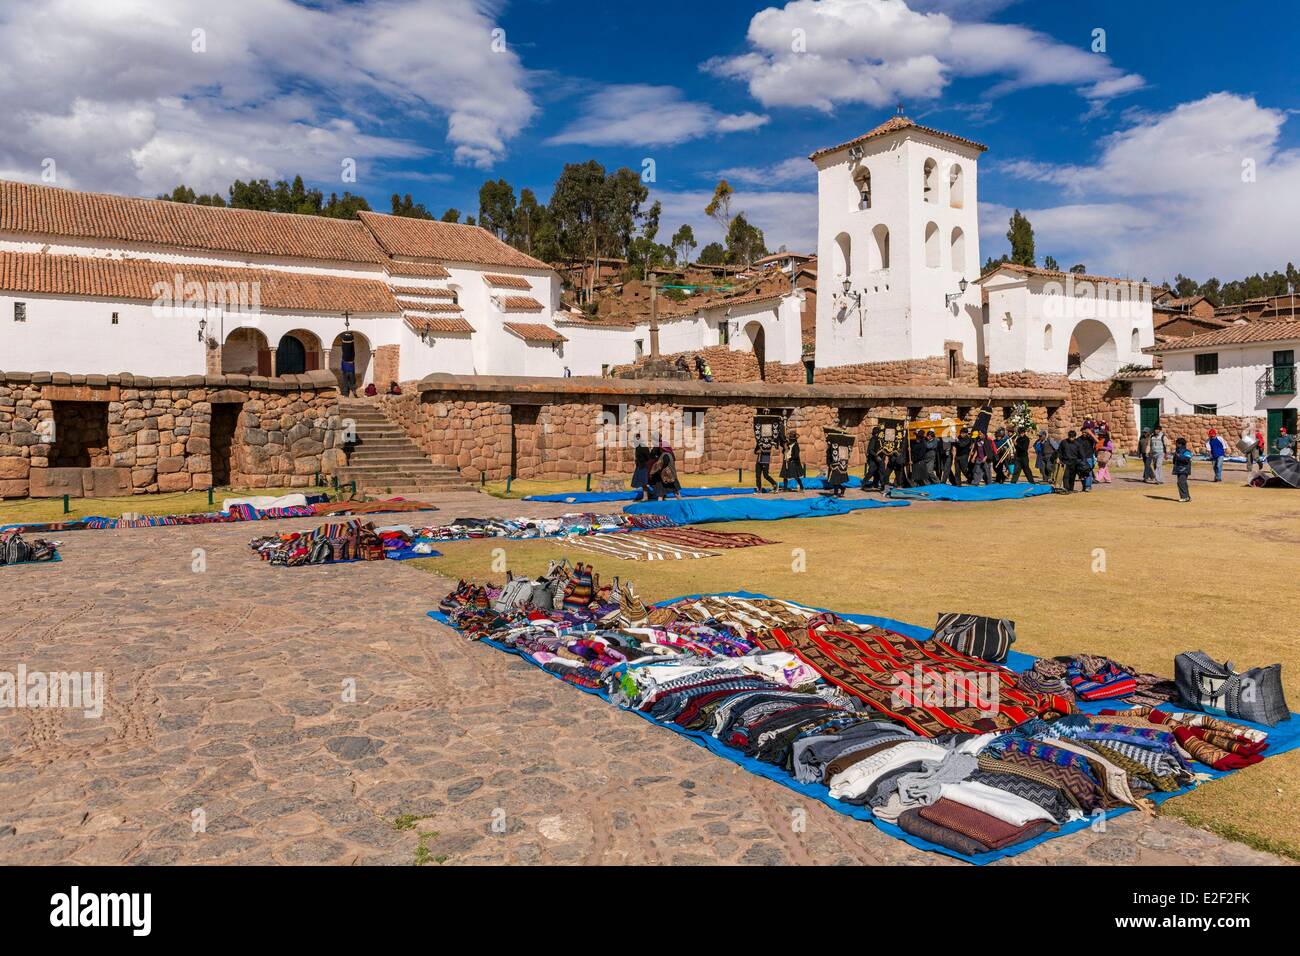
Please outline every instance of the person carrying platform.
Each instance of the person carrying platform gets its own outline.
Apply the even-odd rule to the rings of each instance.
[[[786,437],[788,441],[781,470],[782,486],[782,491],[790,491],[790,480],[795,481],[800,491],[804,490],[802,480],[804,473],[797,431],[791,430]]]
[[[1012,483],[1018,483],[1023,475],[1031,485],[1037,483],[1034,473],[1031,469],[1029,459],[1030,440],[1026,427],[1019,427],[1014,440],[1015,473]]]

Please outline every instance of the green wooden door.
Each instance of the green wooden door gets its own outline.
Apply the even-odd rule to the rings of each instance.
[[[1140,399],[1140,429],[1151,429],[1158,423],[1160,414],[1160,399]]]
[[[1281,433],[1281,429],[1285,428],[1288,435],[1295,441],[1297,422],[1297,409],[1269,409],[1267,425],[1267,449],[1266,454],[1276,454],[1277,439]]]

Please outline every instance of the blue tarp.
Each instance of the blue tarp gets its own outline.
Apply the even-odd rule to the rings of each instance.
[[[750,496],[730,499],[676,499],[637,503],[626,506],[622,511],[632,514],[655,514],[667,516],[679,525],[748,520],[774,520],[849,514],[855,510],[904,506],[909,503],[902,501],[886,501],[871,499],[848,499],[819,496],[810,498],[773,498]]]
[[[905,832],[897,825],[878,819],[867,809],[842,802],[830,796],[829,788],[823,784],[803,784],[782,768],[750,757],[704,732],[688,730],[675,724],[661,722],[642,712],[630,710],[641,718],[686,737],[717,755],[755,774],[774,781],[809,798],[818,800],[837,812],[872,823],[883,832],[920,849],[943,854],[977,865],[1020,854],[1043,842],[1094,826],[1094,818],[1087,818],[1065,824],[1058,829],[1004,849],[976,855],[964,855]],[[1291,719],[1272,728],[1243,721],[1236,722],[1262,730],[1269,735],[1266,759],[1300,748],[1300,715],[1292,714]],[[933,629],[878,616],[845,613],[837,615],[854,623],[879,626],[918,640],[928,640]],[[1031,668],[1038,658],[1012,650],[1005,665],[1013,671],[1022,672]],[[557,679],[563,679],[527,656],[499,642],[484,638],[482,642],[519,657]],[[1097,713],[1104,709],[1122,709],[1126,706],[1122,700],[1077,704],[1080,711]],[[1150,794],[1148,798],[1156,805],[1194,789],[1190,786],[1174,792]],[[1197,771],[1216,779],[1235,771],[1218,771],[1197,763]],[[734,591],[719,594],[760,599],[770,597],[761,593]],[[429,611],[428,617],[450,626],[452,622],[440,611]],[[1105,817],[1110,818],[1134,809],[1123,807],[1106,811]],[[608,702],[610,697],[601,690],[579,688]],[[703,596],[698,594],[669,599],[660,604]],[[1163,709],[1178,711],[1184,709],[1166,704]]]
[[[909,488],[894,488],[888,493],[890,498],[943,501],[988,501],[1013,500],[1052,494],[1052,487],[1045,483],[1031,484],[1005,484],[956,486],[948,484],[935,484]]]
[[[625,490],[600,492],[574,492],[525,496],[524,501],[567,503],[593,503],[623,501],[635,501],[638,492],[629,488]],[[756,489],[750,486],[743,487],[704,487],[682,488],[682,497],[703,497],[754,494]],[[821,490],[826,488],[826,480],[821,477],[807,477],[803,479],[804,490]],[[846,487],[855,488],[861,487],[861,479],[851,476]]]

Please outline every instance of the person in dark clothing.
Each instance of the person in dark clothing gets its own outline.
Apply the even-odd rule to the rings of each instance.
[[[756,445],[754,451],[756,456],[755,471],[755,477],[756,491],[760,493],[767,493],[762,483],[764,478],[773,488],[777,487],[777,483],[770,474],[770,466],[773,445],[768,441],[760,440]]]
[[[797,431],[791,431],[788,435],[788,442],[781,471],[782,485],[782,490],[787,491],[791,490],[789,483],[794,479],[800,491],[805,490],[802,481],[804,470],[801,460],[801,455]]]
[[[353,333],[345,330],[340,339],[340,369],[343,379],[343,385],[342,394],[346,397],[356,397],[355,352],[355,342]]]
[[[961,428],[958,437],[954,443],[953,458],[954,484],[959,486],[964,482],[969,483],[971,479],[970,470],[971,466],[970,459],[974,442],[968,428]]]
[[[995,482],[1002,483],[1007,482],[1008,476],[1006,464],[1008,451],[1007,447],[1009,439],[1004,428],[997,428],[993,441],[995,452],[991,460],[994,472]]]
[[[926,443],[924,431],[917,430],[909,441],[909,448],[911,459],[911,479],[913,485],[924,485],[929,483],[929,477],[926,465]]]
[[[926,433],[925,446],[925,470],[929,483],[938,483],[944,480],[943,470],[940,465],[940,456],[943,446],[935,431],[931,429]]]
[[[1173,474],[1176,479],[1181,503],[1186,503],[1191,501],[1188,482],[1192,469],[1193,455],[1188,447],[1186,438],[1180,436],[1176,441],[1173,456]]]
[[[632,477],[632,484],[638,493],[634,501],[641,501],[649,494],[648,485],[648,472],[651,459],[651,451],[644,443],[643,438],[639,435],[635,438],[634,463],[634,473]]]
[[[891,484],[898,487],[910,487],[912,483],[907,469],[908,451],[906,437],[901,437],[896,442],[897,446],[892,454],[888,457],[888,476],[887,485]]]
[[[651,500],[670,497],[682,498],[681,489],[675,467],[675,458],[672,447],[662,444],[652,452],[648,471],[649,495]]]
[[[863,484],[864,490],[879,490],[884,486],[885,476],[881,448],[881,428],[877,426],[872,429],[866,449],[866,460],[864,465]]]
[[[1029,459],[1030,439],[1025,428],[1020,427],[1014,439],[1015,473],[1012,483],[1018,482],[1023,475],[1031,485],[1037,483],[1034,473],[1031,469]]]
[[[1062,470],[1061,475],[1062,489],[1067,493],[1073,493],[1075,480],[1080,477],[1079,468],[1082,449],[1079,444],[1077,432],[1070,430],[1065,440],[1060,443],[1057,453]]]
[[[993,441],[988,435],[976,434],[974,438],[971,453],[972,468],[971,477],[971,485],[978,485],[982,482],[986,485],[993,484],[993,472],[992,459],[995,454],[995,447]]]
[[[690,368],[684,355],[678,355],[675,361],[675,367],[678,371],[688,373],[690,372]]]

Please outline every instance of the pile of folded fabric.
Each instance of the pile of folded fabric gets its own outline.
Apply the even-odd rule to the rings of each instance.
[[[1072,700],[1088,702],[1122,699],[1128,704],[1152,706],[1177,700],[1180,694],[1173,680],[1142,672],[1134,668],[1097,655],[1076,655],[1064,657],[1037,659],[1031,670],[1020,676],[1022,686],[1047,693],[1055,693]]]
[[[310,531],[265,536],[253,539],[249,546],[259,557],[273,565],[292,567],[356,561],[383,560],[386,556],[384,541],[371,523],[353,519],[348,521],[330,522]]]
[[[58,552],[59,542],[42,539],[26,540],[18,530],[7,530],[0,532],[0,566],[5,566],[41,562],[53,562],[61,560]]]
[[[673,520],[664,516],[648,514],[643,515],[579,513],[552,518],[458,518],[447,524],[422,528],[415,532],[416,540],[439,541],[450,541],[486,538],[503,538],[517,540],[581,536],[674,527]]]
[[[443,601],[441,617],[464,634],[522,655],[555,676],[681,732],[712,741],[740,764],[755,761],[775,767],[849,813],[868,814],[923,844],[979,863],[1021,849],[1061,827],[1121,808],[1153,813],[1154,799],[1187,789],[1215,770],[1233,770],[1264,759],[1268,734],[1223,718],[1141,703],[1164,695],[1164,681],[1089,654],[1047,661],[1024,674],[958,650],[941,640],[927,640],[776,599],[742,595],[703,595],[647,607],[625,579],[604,583],[591,565],[565,563],[535,579],[509,578],[503,586],[463,582]],[[1098,713],[1080,712],[1090,699],[1114,704]]]

